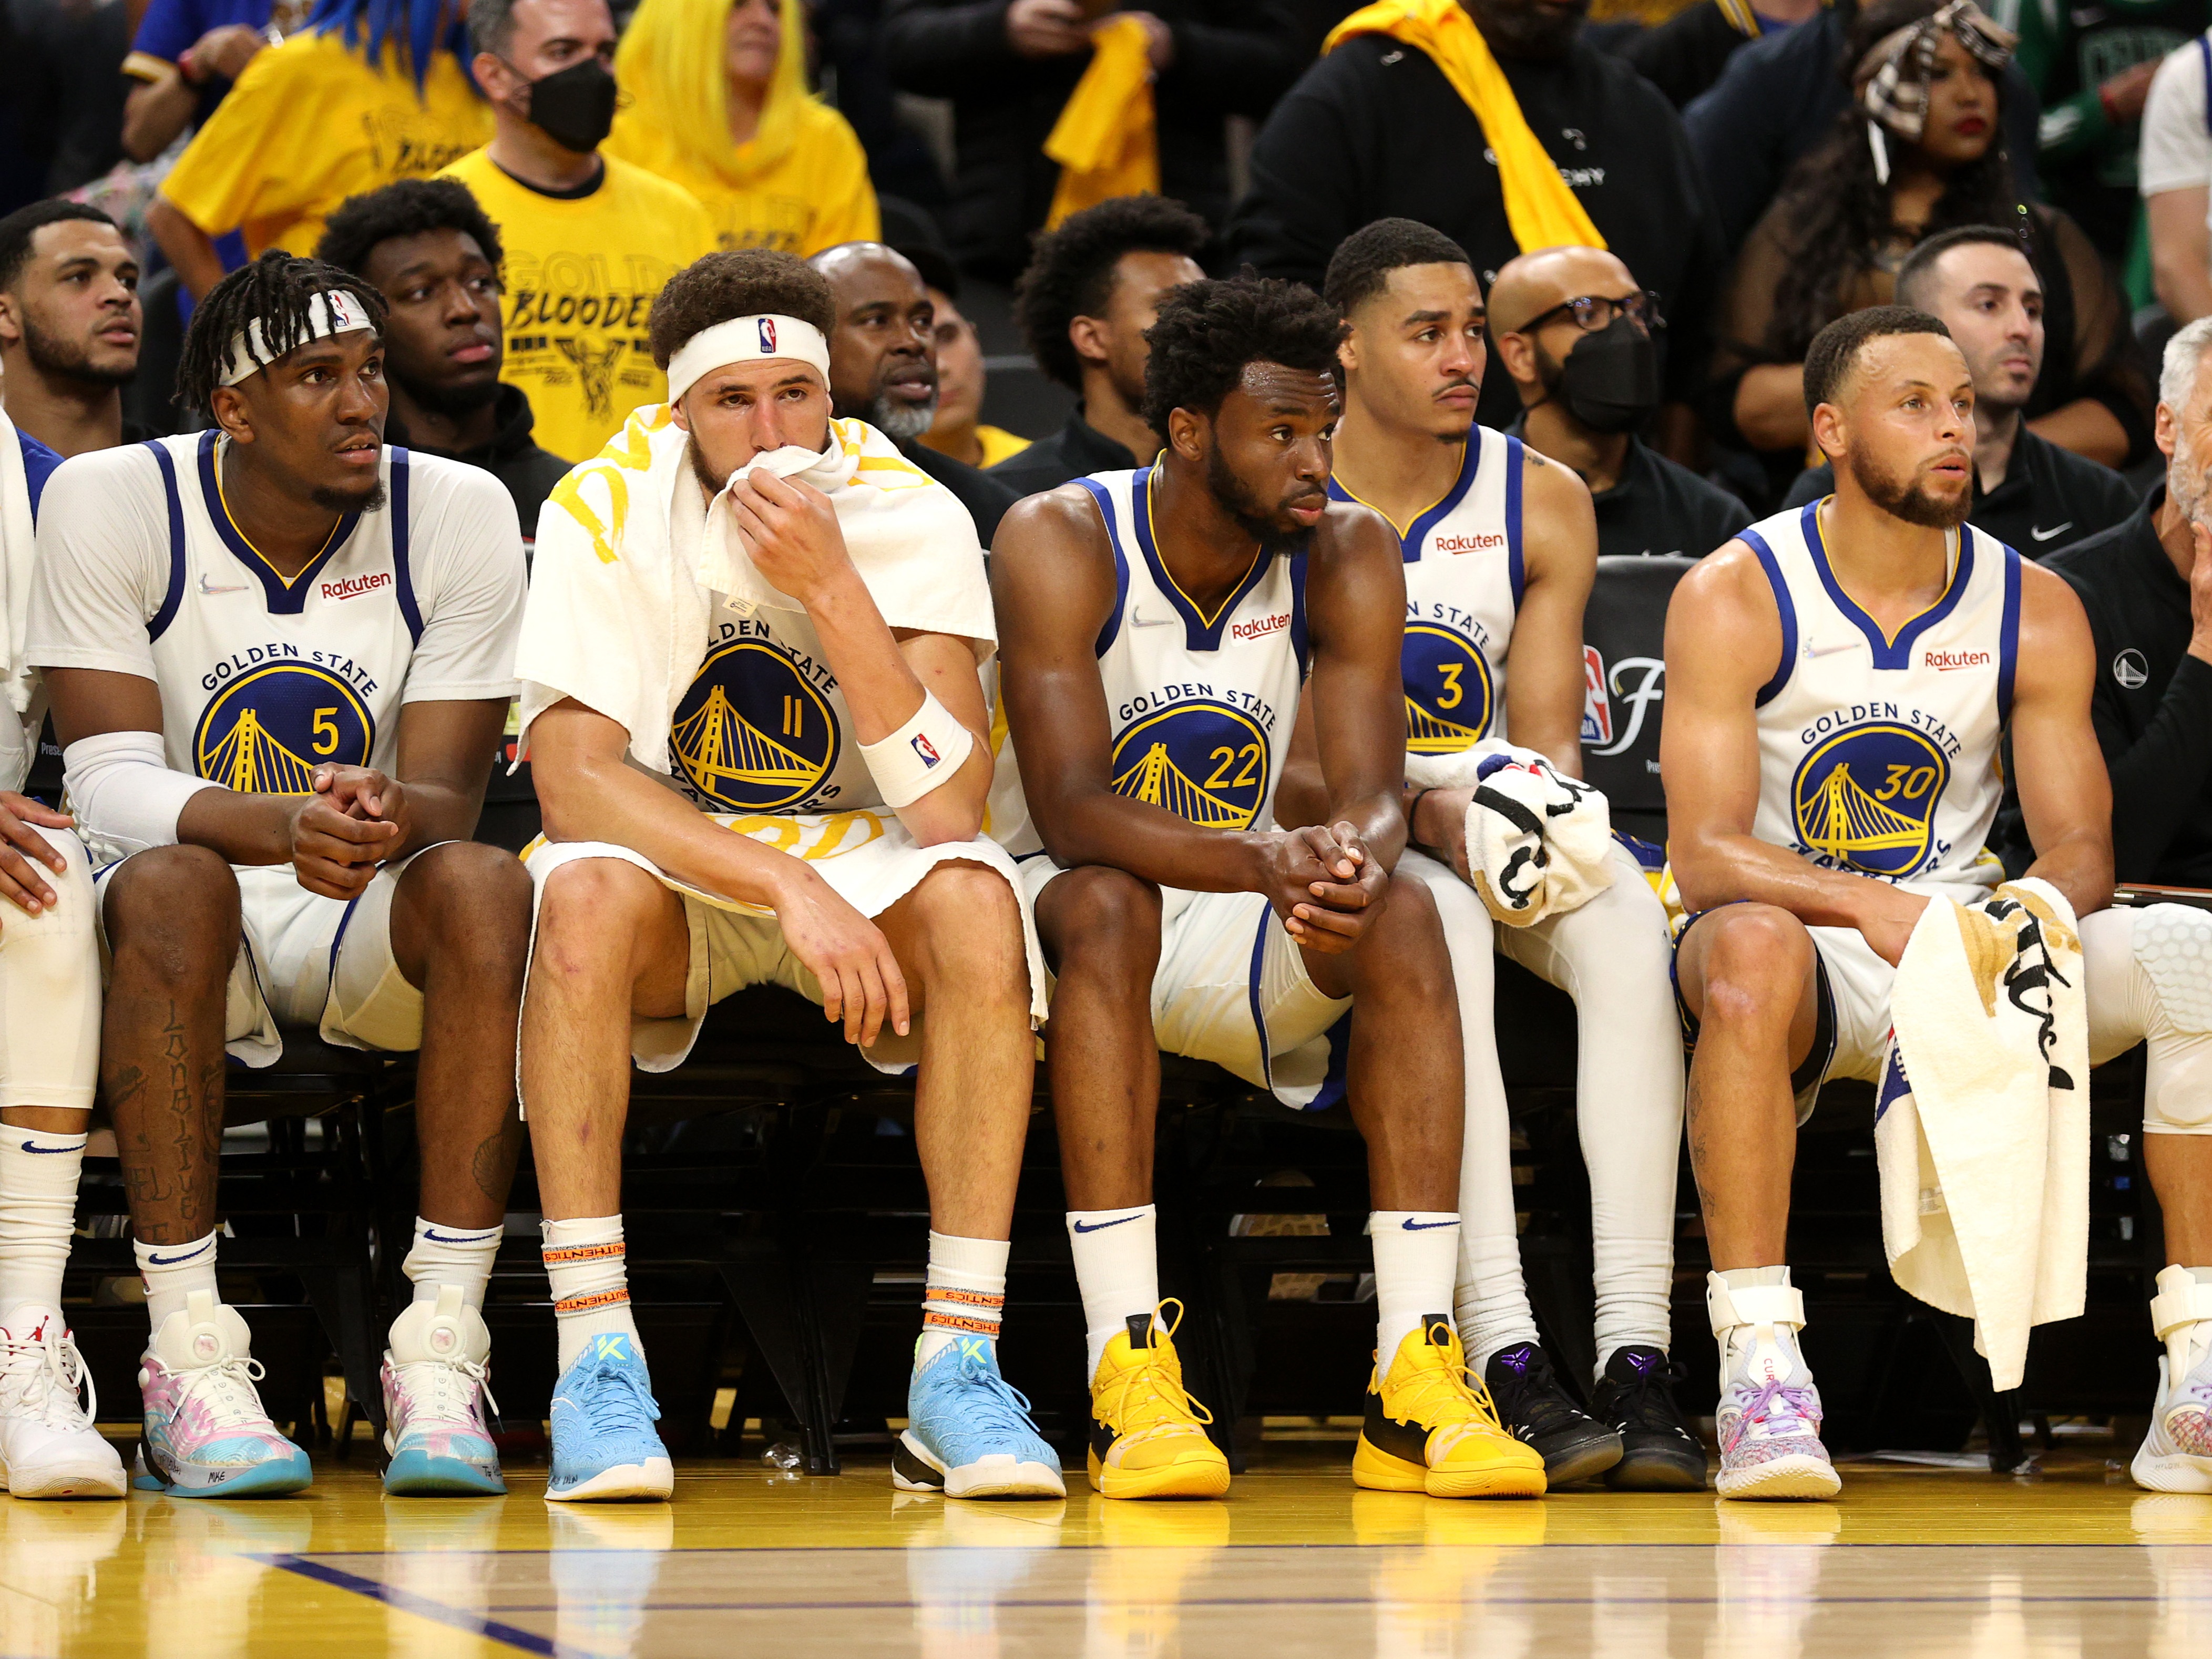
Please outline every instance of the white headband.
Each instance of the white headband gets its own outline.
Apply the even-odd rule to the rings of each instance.
[[[711,326],[693,336],[674,356],[667,367],[668,401],[672,404],[708,373],[732,363],[785,358],[805,363],[817,370],[826,387],[830,370],[828,343],[820,331],[805,320],[779,313],[738,317]]]
[[[293,349],[315,340],[375,327],[356,295],[342,289],[325,289],[310,297],[307,331],[291,343]],[[260,318],[252,319],[231,343],[227,368],[216,384],[226,386],[234,385],[264,368],[283,354],[269,349]],[[313,301],[321,301],[319,312]]]

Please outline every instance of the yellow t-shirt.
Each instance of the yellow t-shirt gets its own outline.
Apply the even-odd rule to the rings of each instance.
[[[982,447],[981,466],[988,468],[1023,452],[1034,441],[988,423],[978,423],[976,434]]]
[[[865,152],[849,124],[839,112],[810,99],[795,106],[796,139],[784,161],[742,189],[671,140],[663,131],[625,111],[603,149],[677,183],[694,195],[708,213],[721,249],[760,246],[806,257],[845,242],[880,239],[878,204],[867,172]]]
[[[163,180],[160,194],[211,238],[240,228],[251,256],[276,246],[300,255],[313,254],[328,215],[347,198],[404,179],[428,177],[490,138],[492,113],[450,52],[439,51],[432,59],[420,99],[402,53],[388,46],[382,68],[374,68],[336,32],[299,33],[256,55]]]
[[[713,228],[701,204],[684,190],[623,161],[602,155],[605,171],[593,190],[577,198],[550,195],[514,179],[481,149],[455,161],[441,174],[465,184],[501,231],[505,250],[503,380],[526,391],[534,412],[536,442],[556,456],[577,461],[596,454],[635,407],[665,401],[666,380],[651,356],[646,321],[653,301],[672,275],[715,247]]]

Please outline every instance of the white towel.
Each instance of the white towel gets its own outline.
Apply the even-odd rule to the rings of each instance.
[[[1601,792],[1559,772],[1538,752],[1499,742],[1486,742],[1447,755],[1407,754],[1407,779],[1418,787],[1474,790],[1464,826],[1470,882],[1493,917],[1509,926],[1522,927],[1578,908],[1613,882],[1609,809]]]
[[[0,713],[0,787],[20,788],[35,754],[36,722],[30,719],[39,678],[27,663],[27,633],[34,547],[33,522],[26,465],[16,428],[0,410],[0,684],[13,717]]]
[[[523,743],[538,713],[569,696],[623,725],[637,763],[667,775],[669,722],[705,656],[714,594],[744,615],[757,608],[802,609],[759,575],[728,513],[726,489],[710,506],[692,470],[688,438],[662,404],[637,409],[598,457],[573,469],[554,488],[541,514],[518,655]],[[972,520],[956,498],[906,459],[885,436],[859,420],[834,420],[828,449],[819,457],[787,447],[761,459],[772,471],[803,478],[830,497],[848,550],[886,623],[894,628],[953,635],[971,641],[980,665],[996,647],[986,569]],[[629,648],[607,648],[611,624]]]
[[[1976,1321],[1976,1341],[2000,1393],[2020,1386],[2031,1326],[2080,1316],[2085,1298],[2089,1140],[2087,1021],[2081,942],[2069,902],[2046,882],[2033,879],[2007,884],[1969,907],[1933,897],[1909,939],[1892,992],[1893,1036],[1878,1098],[1875,1134],[1886,1253],[1897,1283],[1925,1303]]]

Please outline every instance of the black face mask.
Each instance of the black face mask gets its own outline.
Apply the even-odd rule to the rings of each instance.
[[[531,82],[528,119],[563,148],[581,155],[594,151],[610,133],[617,106],[618,86],[611,72],[593,57]]]
[[[1661,398],[1655,342],[1623,313],[1603,330],[1584,334],[1546,381],[1547,396],[1559,399],[1578,422],[1595,432],[1611,434],[1632,430],[1646,422],[1659,407]]]

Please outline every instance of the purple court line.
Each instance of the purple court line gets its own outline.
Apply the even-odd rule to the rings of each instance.
[[[551,1659],[558,1659],[561,1650],[550,1639],[478,1614],[446,1606],[414,1593],[296,1554],[279,1553],[252,1557],[298,1575],[380,1601],[386,1605],[477,1636]]]

